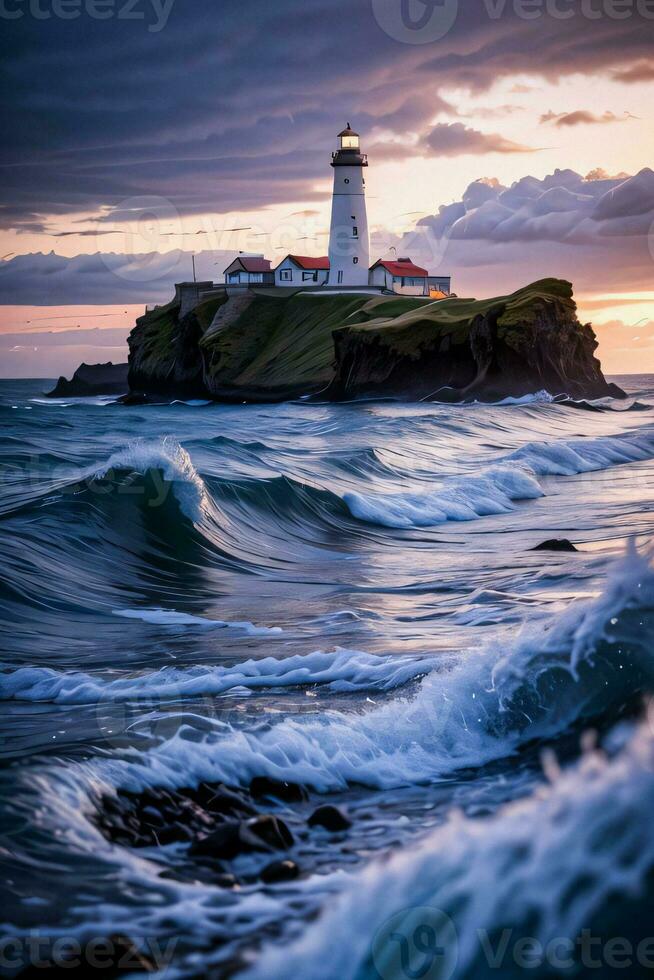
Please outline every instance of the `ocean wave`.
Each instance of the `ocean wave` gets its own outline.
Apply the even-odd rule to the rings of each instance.
[[[151,470],[159,471],[172,485],[173,491],[184,514],[194,522],[200,522],[207,508],[207,494],[205,486],[193,464],[189,455],[174,439],[165,438],[155,442],[137,441],[132,443],[125,448],[111,455],[108,460],[93,471],[93,475],[97,480],[122,471],[144,475]]]
[[[241,687],[248,690],[320,685],[325,685],[334,692],[383,691],[398,687],[427,672],[430,668],[425,661],[414,658],[380,657],[352,650],[339,649],[330,653],[317,652],[307,655],[295,655],[284,659],[268,658],[247,661],[232,667],[215,667],[195,666],[188,668],[167,667],[143,674],[111,675],[93,674],[77,671],[62,672],[48,668],[25,667],[0,675],[0,699],[67,704],[92,704],[102,701],[124,701],[135,698],[146,698],[159,700],[220,695]]]
[[[406,528],[431,526],[449,521],[470,521],[481,517],[505,513],[511,510],[513,501],[532,499],[544,496],[544,492],[532,474],[526,468],[502,466],[495,466],[476,477],[452,481],[440,490],[432,493],[413,493],[370,495],[351,492],[344,494],[343,499],[353,517],[367,522],[394,528]]]
[[[121,775],[137,786],[148,786],[152,781],[175,785],[180,771],[186,780],[223,781],[232,785],[246,785],[259,774],[304,783],[324,792],[356,783],[381,788],[426,783],[463,768],[478,767],[513,754],[527,741],[557,737],[571,726],[613,716],[654,686],[651,639],[654,628],[654,571],[648,558],[632,550],[611,573],[604,593],[594,600],[573,603],[565,613],[528,624],[512,642],[501,636],[478,650],[471,650],[450,669],[431,670],[412,699],[397,698],[389,704],[352,717],[332,710],[316,719],[284,719],[254,737],[222,728],[210,741],[199,744],[183,729],[151,753],[145,763],[127,767]]]
[[[546,767],[550,782],[525,800],[507,805],[485,820],[454,813],[416,846],[373,864],[347,882],[344,892],[291,946],[265,948],[255,965],[243,973],[243,980],[283,980],[290,976],[311,976],[313,980],[371,980],[378,977],[426,975],[431,963],[430,975],[475,980],[494,977],[581,975],[583,931],[595,937],[588,953],[600,975],[609,975],[606,944],[616,935],[631,944],[632,975],[641,975],[636,959],[638,946],[651,934],[652,877],[654,873],[654,837],[651,833],[651,814],[654,807],[654,736],[650,720],[616,733],[617,748],[611,757],[589,748],[576,765],[562,772],[552,758]],[[399,969],[402,954],[415,973]],[[621,944],[620,965],[628,967]],[[430,945],[419,940],[432,937]]]
[[[513,509],[514,501],[542,498],[545,494],[536,477],[559,475],[568,476],[597,471],[618,465],[651,459],[654,454],[654,435],[645,433],[632,436],[579,439],[549,443],[533,442],[500,459],[496,465],[466,477],[447,480],[439,489],[431,492],[414,492],[394,494],[366,494],[351,492],[344,494],[343,500],[352,515],[360,520],[392,528],[428,527],[449,521],[470,521],[481,517],[505,513]]]

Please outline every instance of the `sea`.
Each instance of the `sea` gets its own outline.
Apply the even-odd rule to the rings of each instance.
[[[561,401],[544,392],[491,405],[376,401],[333,404],[304,400],[277,405],[221,405],[195,401],[129,408],[106,398],[50,400],[47,381],[0,381],[0,968],[6,976],[97,940],[126,935],[169,977],[326,980],[647,975],[654,969],[654,565],[654,375],[613,378],[628,391],[627,400]],[[238,854],[228,868],[237,881],[229,888],[192,869],[187,841],[133,848],[104,835],[98,814],[116,794],[219,784],[246,789],[258,775],[302,786],[309,798],[267,800],[258,808],[285,821],[294,844],[279,856],[298,865],[296,879],[264,884],[258,874],[271,854]],[[307,820],[322,803],[338,807],[351,826],[336,833]],[[543,542],[566,539],[576,550],[535,550]]]

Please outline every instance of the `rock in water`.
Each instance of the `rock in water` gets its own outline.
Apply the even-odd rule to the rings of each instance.
[[[265,867],[261,872],[260,877],[263,882],[268,884],[287,881],[294,880],[300,875],[300,869],[296,863],[288,859],[273,862]]]
[[[47,397],[57,398],[76,397],[89,397],[101,395],[124,395],[128,390],[128,364],[115,364],[108,362],[104,364],[89,365],[82,363],[69,382],[64,376],[60,377],[54,389],[46,393]]]
[[[271,815],[263,815],[247,821],[227,821],[214,831],[193,844],[189,853],[193,855],[207,855],[220,860],[230,860],[243,853],[254,851],[263,851],[286,850],[294,844],[293,836],[287,825],[281,820]]]
[[[574,544],[567,539],[551,539],[546,541],[545,541],[530,550],[535,551],[573,552],[577,554],[578,550]]]
[[[348,829],[351,825],[351,821],[342,810],[335,806],[331,805],[322,805],[316,809],[309,818],[308,823],[311,826],[321,826],[332,832],[342,831]]]

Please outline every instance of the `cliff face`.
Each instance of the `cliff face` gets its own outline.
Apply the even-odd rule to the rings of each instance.
[[[570,284],[559,280],[542,280],[509,296],[483,301],[461,299],[433,302],[419,298],[262,289],[229,296],[222,291],[181,318],[179,303],[174,302],[140,317],[130,337],[129,380],[131,391],[161,398],[207,397],[225,401],[278,401],[317,393],[336,400],[375,395],[458,400],[495,400],[542,390],[586,398],[623,394],[605,381],[594,353],[597,346],[592,328],[578,322]]]
[[[617,386],[607,383],[594,353],[598,345],[591,327],[578,321],[570,283],[552,279],[539,281],[511,295],[485,301],[459,299],[420,304],[396,316],[398,300],[379,304],[372,311],[373,319],[335,331],[336,374],[327,394],[334,400],[376,395],[459,401],[472,400],[493,401],[512,396],[520,396],[542,390],[575,398],[621,397],[625,394]]]
[[[153,397],[208,397],[223,401],[279,401],[321,391],[332,381],[334,356],[333,331],[370,300],[364,295],[295,294],[282,290],[261,290],[229,296],[225,293],[202,304],[180,319],[180,305],[174,302],[140,317],[128,340],[130,351],[130,389]]]

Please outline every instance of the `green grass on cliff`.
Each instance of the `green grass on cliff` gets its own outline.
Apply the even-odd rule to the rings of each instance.
[[[270,292],[266,295],[258,295],[236,322],[223,332],[203,339],[201,345],[212,375],[220,385],[266,388],[283,388],[296,385],[315,386],[326,385],[332,378],[334,357],[333,330],[348,324],[348,318],[368,302],[367,295],[303,294],[276,296]]]
[[[572,287],[570,283],[556,279],[544,279],[523,288],[510,295],[480,300],[460,298],[436,301],[415,300],[400,298],[390,301],[375,299],[364,307],[357,324],[352,327],[364,337],[369,334],[380,338],[400,355],[418,354],[423,343],[433,343],[436,337],[449,338],[449,343],[454,345],[466,343],[471,325],[476,317],[486,315],[495,310],[499,316],[497,322],[499,335],[509,342],[512,333],[523,334],[535,323],[544,305],[554,302],[565,305],[573,316],[577,309],[572,298]]]

